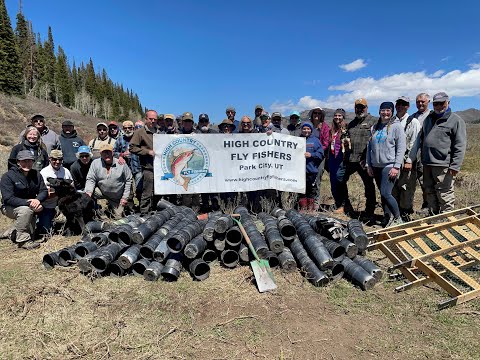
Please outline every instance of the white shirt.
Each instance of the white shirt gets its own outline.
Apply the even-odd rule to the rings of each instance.
[[[40,173],[41,174],[45,184],[49,190],[50,188],[47,178],[51,177],[52,178],[65,179],[69,180],[73,180],[70,171],[61,166],[59,170],[55,170],[51,165],[51,164],[41,170]],[[42,203],[43,208],[53,209],[57,206],[58,198],[57,196],[53,197],[54,198],[49,198]]]

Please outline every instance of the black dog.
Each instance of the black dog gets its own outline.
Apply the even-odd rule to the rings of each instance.
[[[93,220],[95,212],[94,211],[94,201],[89,196],[84,193],[80,193],[76,191],[72,184],[73,180],[64,179],[60,179],[48,177],[47,180],[50,187],[54,189],[58,197],[58,206],[60,210],[66,218],[66,222],[65,227],[67,232],[77,235],[82,233],[86,223]]]

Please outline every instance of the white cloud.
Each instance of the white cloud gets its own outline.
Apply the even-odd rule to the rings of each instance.
[[[342,84],[329,86],[328,90],[339,92],[341,94],[331,95],[324,99],[317,99],[309,95],[301,97],[297,102],[290,100],[283,102],[276,101],[270,106],[272,111],[280,111],[284,113],[295,110],[300,111],[310,109],[317,106],[329,108],[338,108],[353,109],[354,100],[362,97],[366,98],[370,105],[377,105],[384,101],[392,101],[402,95],[414,98],[419,92],[426,92],[432,95],[443,90],[453,97],[480,96],[480,68],[473,68],[466,71],[455,70],[447,73],[437,71],[430,75],[423,72],[410,72],[391,75],[376,79],[372,77],[360,78]]]
[[[473,63],[469,64],[470,68],[473,69],[480,69],[480,63]]]
[[[339,65],[340,68],[347,72],[353,72],[358,70],[367,66],[367,65],[363,59],[358,59],[350,63],[346,64]]]

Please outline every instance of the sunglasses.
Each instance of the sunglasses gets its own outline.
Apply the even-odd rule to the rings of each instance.
[[[91,156],[88,154],[82,154],[78,156],[81,158],[88,158]]]
[[[36,120],[32,120],[32,123],[44,123],[44,119],[34,119]]]
[[[53,162],[59,162],[63,161],[63,158],[51,158],[50,160]]]
[[[242,122],[241,124],[245,126],[246,125],[251,125],[251,122]]]
[[[123,127],[123,130],[130,130],[134,129],[134,127]]]
[[[237,112],[233,111],[228,111],[225,113],[230,114],[234,114]]]
[[[433,106],[443,106],[445,103],[446,102],[433,102]]]
[[[109,130],[105,128],[97,128],[97,131],[100,132],[106,132]]]

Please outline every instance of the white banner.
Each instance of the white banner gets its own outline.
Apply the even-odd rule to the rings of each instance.
[[[241,192],[268,189],[276,189],[282,191],[305,193],[305,186],[306,160],[304,155],[306,147],[305,138],[291,136],[277,133],[271,135],[261,134],[209,134],[171,135],[155,134],[153,140],[155,154],[154,163],[155,180],[154,184],[155,194],[181,194],[204,193]]]

